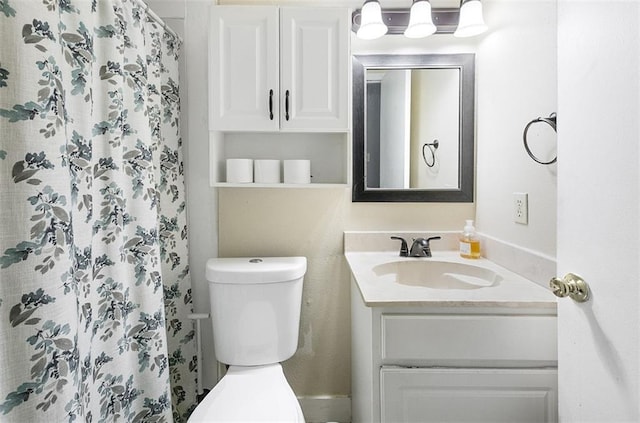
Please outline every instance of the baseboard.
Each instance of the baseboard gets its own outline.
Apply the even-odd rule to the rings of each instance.
[[[344,396],[306,396],[298,398],[305,418],[306,423],[323,423],[327,422],[350,423],[351,419],[351,402],[350,397]]]

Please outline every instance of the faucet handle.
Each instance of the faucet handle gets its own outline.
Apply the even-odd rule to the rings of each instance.
[[[405,239],[401,237],[395,236],[391,236],[390,239],[399,240],[401,241],[401,246],[399,256],[404,257],[408,257],[409,252],[407,243]]]
[[[431,257],[432,256],[430,244],[430,241],[434,240],[438,240],[441,239],[441,236],[433,236],[435,237],[430,237],[425,240],[425,245],[424,249],[427,256],[427,257]]]

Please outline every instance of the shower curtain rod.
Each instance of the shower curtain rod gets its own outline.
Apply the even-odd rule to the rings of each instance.
[[[181,37],[161,19],[143,0],[131,0],[137,3],[142,7],[143,7],[148,15],[153,20],[160,25],[169,33],[176,38],[181,42],[183,41]]]

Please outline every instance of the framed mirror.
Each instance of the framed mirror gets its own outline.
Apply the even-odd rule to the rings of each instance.
[[[353,57],[353,179],[352,202],[473,202],[474,188],[474,150],[475,54],[431,54],[427,55],[357,55]]]

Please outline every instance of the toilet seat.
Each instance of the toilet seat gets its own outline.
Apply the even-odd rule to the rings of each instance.
[[[230,366],[227,373],[197,407],[189,418],[188,423],[223,422],[257,422],[304,423],[304,418],[298,401],[292,389],[289,385],[285,377],[280,363],[260,366]]]

